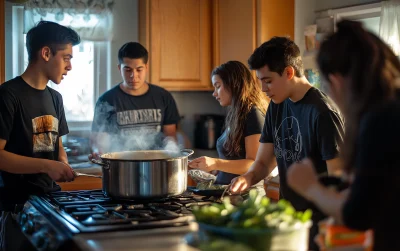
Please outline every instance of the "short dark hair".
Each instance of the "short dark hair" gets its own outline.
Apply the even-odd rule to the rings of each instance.
[[[119,50],[118,54],[118,58],[120,65],[123,61],[123,58],[140,59],[142,59],[145,64],[147,64],[148,60],[148,52],[144,46],[137,42],[128,42],[123,45]]]
[[[80,37],[77,32],[70,28],[61,25],[54,22],[46,21],[40,21],[37,25],[29,30],[26,37],[26,45],[28,56],[29,63],[37,59],[37,52],[42,48],[46,46],[50,48],[52,54],[55,55],[58,50],[62,49],[64,45],[71,44],[74,46],[80,43]]]
[[[285,68],[289,66],[293,67],[295,71],[295,76],[300,77],[304,75],[303,65],[300,53],[300,49],[293,41],[286,37],[274,37],[263,44],[255,50],[248,60],[248,64],[250,69],[255,70],[259,69],[267,65],[270,71],[276,72],[280,75],[282,75]]]

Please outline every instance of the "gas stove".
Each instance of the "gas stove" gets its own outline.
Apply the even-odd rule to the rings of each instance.
[[[190,224],[194,218],[191,212],[191,207],[195,205],[206,205],[215,202],[214,198],[194,195],[188,191],[179,196],[141,200],[114,200],[108,197],[100,190],[89,190],[85,191],[68,191],[56,192],[43,196],[31,196],[18,217],[18,222],[24,234],[37,250],[81,250],[70,241],[74,239],[82,239],[85,234],[92,239],[102,233],[110,233],[114,236],[123,232],[132,232],[155,229],[159,230],[164,228],[171,232],[171,228],[182,229]]]

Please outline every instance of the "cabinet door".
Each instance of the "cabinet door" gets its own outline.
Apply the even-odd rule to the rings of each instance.
[[[288,36],[294,39],[294,0],[212,0],[213,8],[213,61],[214,67],[231,60],[237,60],[247,65],[247,60],[256,48],[274,36]]]
[[[258,46],[275,36],[287,36],[293,40],[294,40],[294,28],[295,0],[257,0],[257,11],[258,21],[257,19]]]
[[[257,18],[256,14],[257,0],[213,0],[213,47],[213,61],[214,67],[231,60],[239,61],[246,65],[248,57],[251,55],[256,47],[256,42],[257,36],[256,32]]]
[[[210,74],[212,69],[211,48],[211,0],[141,0],[139,6],[141,15],[140,19],[140,41],[149,49],[149,81],[170,90],[211,90]]]

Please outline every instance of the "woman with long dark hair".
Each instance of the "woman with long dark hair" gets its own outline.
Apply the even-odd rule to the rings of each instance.
[[[344,143],[341,151],[345,169],[351,178],[350,188],[345,192],[340,194],[320,184],[310,160],[305,160],[290,167],[287,176],[289,185],[297,192],[316,204],[322,211],[332,216],[339,222],[352,229],[363,230],[372,229],[374,233],[374,250],[400,250],[400,243],[397,239],[399,231],[400,219],[396,216],[398,195],[400,191],[400,90],[400,61],[389,47],[374,34],[364,29],[361,23],[353,21],[340,21],[337,26],[337,32],[328,37],[322,44],[317,59],[319,67],[328,85],[331,95],[344,115],[346,128]]]
[[[213,70],[211,76],[214,89],[213,95],[221,106],[229,108],[225,120],[224,131],[221,136],[217,141],[217,149],[219,158],[212,158],[204,156],[192,160],[189,164],[189,168],[196,168],[208,172],[218,170],[216,184],[230,184],[231,180],[236,177],[247,172],[248,168],[251,166],[255,159],[259,144],[259,140],[264,122],[266,111],[269,103],[267,98],[261,89],[261,85],[256,82],[249,69],[242,63],[238,61],[228,61]],[[262,182],[258,186],[263,187]]]

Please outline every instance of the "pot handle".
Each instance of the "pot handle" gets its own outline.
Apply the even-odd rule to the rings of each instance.
[[[98,165],[102,166],[107,169],[108,169],[108,164],[105,163],[100,160],[95,159],[91,159],[91,162]]]
[[[193,150],[189,149],[182,149],[181,151],[182,153],[186,153],[187,157],[191,156],[194,152]]]

